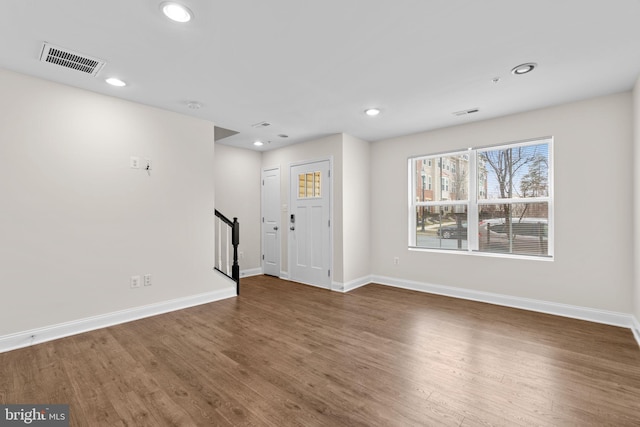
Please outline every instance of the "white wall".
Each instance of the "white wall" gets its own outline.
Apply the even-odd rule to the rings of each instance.
[[[343,233],[342,214],[343,208],[342,181],[342,142],[343,138],[342,134],[336,134],[327,137],[270,151],[264,152],[262,169],[280,167],[281,185],[281,205],[288,205],[290,165],[294,163],[311,160],[317,160],[332,158],[333,176],[332,174],[333,192],[331,200],[333,215],[333,245],[332,278],[334,282],[343,283],[343,258],[342,237]],[[288,236],[283,232],[282,239],[281,270],[288,273]],[[289,228],[288,217],[288,210],[282,210],[281,229],[288,232]]]
[[[632,312],[633,226],[632,98],[629,92],[585,101],[373,143],[371,152],[372,200],[372,270],[375,275],[448,286],[625,313]],[[409,156],[530,139],[554,135],[555,183],[555,261],[551,262],[411,251],[407,250],[408,208],[407,160]],[[400,265],[393,265],[393,257],[400,257]]]
[[[640,229],[640,75],[633,90],[633,115],[634,137],[634,200],[635,204],[634,211],[634,260],[634,313],[636,322],[640,322]],[[640,323],[635,326],[640,328]],[[640,333],[640,329],[636,332]]]
[[[216,187],[215,200],[215,205],[217,209],[230,219],[237,217],[240,224],[240,240],[239,251],[241,255],[239,261],[241,271],[261,268],[261,172],[262,156],[260,152],[232,147],[216,143],[214,166]]]
[[[0,336],[83,318],[199,294],[230,286],[220,280],[213,270],[214,154],[214,126],[209,122],[5,71],[0,69],[0,257]],[[150,157],[153,162],[152,174],[129,168],[130,156]],[[129,276],[153,274],[153,286],[130,289]]]
[[[370,161],[370,143],[348,135],[343,134],[343,234],[342,238],[343,244],[343,256],[344,274],[343,280],[344,284],[365,279],[371,274],[370,254],[371,238],[371,184]]]

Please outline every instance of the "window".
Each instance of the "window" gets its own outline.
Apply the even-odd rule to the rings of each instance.
[[[316,172],[303,174],[299,174],[298,180],[299,184],[298,191],[298,199],[312,198],[316,198],[321,197],[321,172]]]
[[[444,192],[448,192],[449,190],[449,179],[445,177],[442,177],[441,180],[441,190]]]
[[[543,139],[488,148],[472,149],[444,154],[418,157],[409,159],[409,166],[413,172],[416,167],[436,159],[436,179],[440,178],[440,191],[434,191],[431,199],[416,197],[417,181],[411,184],[410,228],[409,246],[414,248],[439,249],[477,253],[488,253],[538,257],[553,257],[552,138]]]
[[[432,190],[432,176],[430,175],[428,175],[428,185],[427,189],[430,190]]]

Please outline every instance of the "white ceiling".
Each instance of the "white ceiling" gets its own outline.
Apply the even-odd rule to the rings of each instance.
[[[369,141],[485,119],[631,89],[640,72],[640,0],[382,0],[182,0],[196,15],[189,24],[172,23],[160,13],[160,0],[55,0],[2,0],[0,12],[0,67],[70,85],[210,120],[217,126],[240,132],[220,142],[254,150],[253,140],[271,141],[259,150],[271,149],[341,131]],[[106,60],[107,64],[96,78],[38,61],[43,41]],[[509,72],[515,65],[532,61],[540,66],[530,74],[516,77]],[[108,76],[117,76],[129,84],[124,88],[114,88],[103,83]],[[364,109],[373,106],[379,107],[383,113],[374,118],[366,117]],[[451,113],[470,108],[480,108],[477,114],[458,117]],[[202,103],[200,111],[187,108],[188,100]],[[256,129],[250,125],[267,120],[272,126]],[[282,133],[291,136],[285,139],[276,136]]]

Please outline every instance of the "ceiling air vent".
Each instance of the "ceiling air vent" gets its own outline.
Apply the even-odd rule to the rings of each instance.
[[[256,123],[252,125],[250,125],[254,128],[267,127],[271,125],[271,124],[265,121],[261,121],[263,122]]]
[[[452,113],[453,115],[458,116],[464,116],[470,114],[476,113],[480,110],[478,108],[474,108],[472,109],[471,109],[459,111]]]
[[[71,51],[67,49],[52,45],[48,43],[44,43],[40,59],[41,61],[53,64],[95,76],[96,76],[105,64],[105,61],[75,52]]]

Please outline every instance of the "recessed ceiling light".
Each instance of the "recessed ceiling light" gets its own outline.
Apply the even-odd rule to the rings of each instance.
[[[381,113],[380,109],[376,108],[370,108],[366,110],[365,109],[365,114],[367,114],[369,116],[376,116]]]
[[[260,141],[256,141],[252,144],[255,146],[262,146],[263,144],[264,143]]]
[[[192,16],[192,12],[186,7],[178,3],[172,2],[163,2],[161,5],[161,9],[165,16],[174,21],[181,23],[185,23],[191,20]]]
[[[117,78],[108,78],[104,81],[109,84],[113,86],[119,87],[123,87],[127,84],[123,81]]]
[[[526,74],[532,71],[537,67],[537,63],[536,63],[530,62],[532,63],[527,63],[519,65],[513,68],[511,71],[514,75],[521,75]]]

